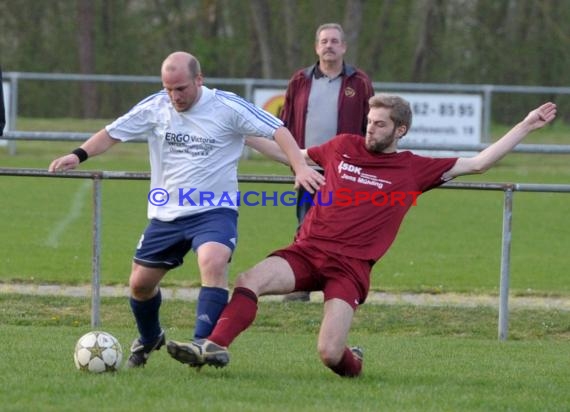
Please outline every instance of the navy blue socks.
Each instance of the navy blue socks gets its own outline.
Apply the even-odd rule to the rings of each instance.
[[[215,287],[202,287],[199,293],[197,305],[196,321],[194,339],[198,339],[207,338],[211,333],[221,313],[227,304],[229,293],[226,289]]]
[[[159,335],[161,331],[159,319],[159,309],[161,305],[162,299],[160,288],[158,293],[150,299],[146,301],[138,301],[131,297],[130,300],[130,305],[136,321],[142,345],[154,342]]]

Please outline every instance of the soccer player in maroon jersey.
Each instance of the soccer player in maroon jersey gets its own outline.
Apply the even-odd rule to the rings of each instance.
[[[556,104],[546,103],[532,111],[499,140],[474,157],[444,158],[433,158],[416,155],[408,151],[397,152],[397,144],[410,128],[412,113],[408,102],[398,96],[378,95],[371,98],[365,139],[357,135],[342,134],[321,145],[304,150],[307,159],[321,166],[325,172],[325,183],[316,194],[322,197],[310,211],[291,246],[276,251],[252,268],[238,276],[231,300],[222,313],[215,328],[208,338],[185,343],[170,341],[167,345],[170,355],[182,363],[197,367],[208,365],[223,368],[229,361],[228,347],[238,335],[252,324],[256,316],[258,297],[263,295],[283,294],[298,290],[324,291],[324,312],[318,339],[318,353],[323,363],[339,376],[354,377],[361,375],[363,349],[347,346],[347,340],[355,309],[365,301],[369,288],[371,268],[387,251],[394,240],[405,214],[415,202],[418,195],[461,175],[483,173],[509,152],[530,132],[551,122],[556,117]],[[258,150],[279,160],[285,161],[271,141],[259,143]]]

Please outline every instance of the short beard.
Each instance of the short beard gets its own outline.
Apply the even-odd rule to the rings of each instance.
[[[383,141],[377,142],[373,142],[365,141],[365,145],[367,150],[373,153],[383,153],[385,149],[389,147],[393,143],[396,138],[395,137],[395,127],[394,129],[389,137],[389,139],[384,139]]]

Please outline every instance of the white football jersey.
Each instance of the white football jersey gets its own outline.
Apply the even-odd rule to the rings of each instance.
[[[238,195],[237,168],[244,144],[244,135],[272,138],[276,130],[283,125],[281,120],[232,93],[202,86],[202,93],[198,102],[188,111],[178,112],[174,109],[165,89],[144,99],[125,114],[105,128],[112,138],[124,141],[142,137],[148,140],[151,171],[151,180],[148,201],[148,217],[165,221],[205,211],[214,207],[225,207],[237,210]]]

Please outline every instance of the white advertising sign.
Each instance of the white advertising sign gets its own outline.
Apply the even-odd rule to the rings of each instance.
[[[408,142],[442,144],[478,144],[481,140],[482,97],[478,95],[454,94],[428,94],[406,93],[396,93],[409,101],[413,112],[412,126],[405,138]]]
[[[255,89],[253,94],[254,104],[260,107],[274,115],[278,116],[284,104],[285,96],[285,89]]]

